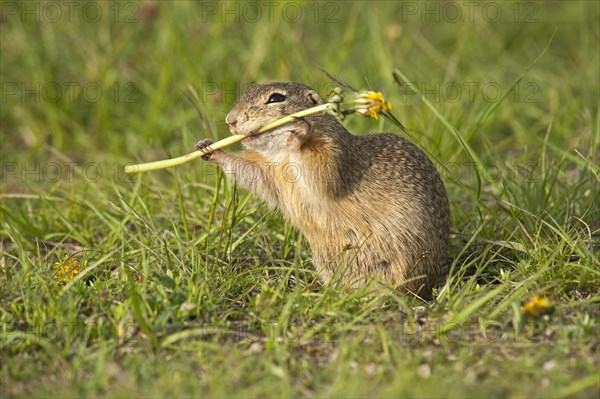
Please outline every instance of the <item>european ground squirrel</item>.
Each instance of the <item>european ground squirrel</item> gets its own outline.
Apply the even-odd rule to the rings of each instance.
[[[428,297],[441,272],[445,261],[451,220],[446,191],[438,172],[423,151],[404,138],[390,133],[356,136],[347,131],[332,114],[321,113],[311,115],[274,129],[242,140],[246,151],[235,154],[217,150],[202,158],[220,166],[227,175],[277,209],[302,233],[310,244],[314,263],[324,284],[337,278],[351,287],[359,287],[376,278],[388,285],[400,285],[406,290]],[[324,102],[317,92],[302,84],[277,82],[251,86],[225,118],[233,133],[250,135],[268,122]],[[195,148],[201,149],[211,144],[211,139],[199,141]]]

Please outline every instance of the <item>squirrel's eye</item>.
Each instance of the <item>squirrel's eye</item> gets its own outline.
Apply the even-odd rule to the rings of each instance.
[[[286,97],[285,95],[278,93],[273,93],[269,98],[266,103],[267,104],[272,103],[276,103],[285,101]]]

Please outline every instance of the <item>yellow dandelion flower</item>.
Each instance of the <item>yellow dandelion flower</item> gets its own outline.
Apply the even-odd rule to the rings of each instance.
[[[538,318],[544,315],[548,315],[554,312],[555,309],[553,303],[549,299],[536,295],[532,295],[526,302],[522,304],[521,310],[522,314],[530,318]]]
[[[358,93],[355,102],[355,112],[372,118],[376,120],[378,119],[378,114],[384,111],[391,111],[392,107],[390,103],[386,102],[381,92],[363,91]]]

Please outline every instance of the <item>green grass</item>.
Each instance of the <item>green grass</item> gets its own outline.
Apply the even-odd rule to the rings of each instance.
[[[474,7],[472,21],[464,5],[460,22],[442,3],[330,3],[291,3],[304,14],[296,23],[292,9],[283,17],[283,3],[275,7],[270,23],[266,4],[256,24],[249,8],[238,2],[241,21],[195,2],[99,3],[101,18],[75,4],[73,22],[65,12],[55,23],[47,2],[2,3],[1,79],[2,181],[0,245],[0,394],[4,397],[308,396],[317,397],[595,397],[600,389],[600,230],[599,5],[595,2],[496,3],[503,16],[488,22],[483,15],[484,3]],[[278,215],[201,160],[173,169],[130,178],[122,172],[123,165],[187,154],[199,138],[227,136],[224,117],[246,85],[255,81],[290,80],[310,84],[326,95],[330,85],[316,64],[356,87],[372,87],[385,93],[399,119],[438,164],[448,191],[454,220],[446,279],[428,302],[374,284],[354,293],[336,285],[320,286],[303,238]],[[534,294],[551,297],[557,310],[551,316],[524,321],[520,304]],[[400,131],[389,123],[349,117],[344,123],[355,133]],[[86,264],[72,281],[55,279],[55,264],[68,255]],[[427,99],[394,82],[392,71],[399,70]],[[463,139],[480,163],[475,167],[457,137]],[[22,14],[25,6],[38,14]]]

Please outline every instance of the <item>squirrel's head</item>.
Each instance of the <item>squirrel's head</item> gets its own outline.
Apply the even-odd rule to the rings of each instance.
[[[250,135],[268,123],[299,111],[325,103],[317,92],[309,87],[298,83],[288,83],[274,82],[272,83],[257,84],[248,88],[234,107],[228,114],[225,120],[232,132],[244,135]],[[291,148],[296,148],[300,145],[297,141],[299,129],[306,129],[306,122],[300,121],[294,121],[260,134],[245,139],[241,142],[246,148],[258,151],[272,158]]]

